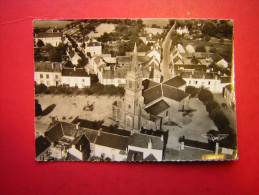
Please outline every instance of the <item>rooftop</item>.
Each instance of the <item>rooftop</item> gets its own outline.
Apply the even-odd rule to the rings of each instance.
[[[170,107],[164,100],[160,100],[160,101],[145,109],[146,112],[151,114],[152,115],[156,116],[157,115],[168,109]]]
[[[35,62],[35,67],[34,65],[35,72],[61,72],[61,63],[54,62],[56,63],[50,62],[46,62],[43,61],[39,62]]]
[[[48,148],[51,144],[48,140],[49,139],[44,138],[43,136],[39,136],[35,141],[35,147],[36,153],[36,157],[38,156]]]
[[[135,133],[130,137],[128,146],[134,146],[142,148],[148,148],[148,143],[150,140],[151,138],[152,148],[152,149],[161,150],[163,150],[163,146],[164,142],[162,141],[160,137],[144,134],[139,133]]]
[[[40,33],[36,35],[36,38],[47,38],[60,37],[61,39],[62,35],[59,33]]]
[[[178,88],[185,85],[186,83],[186,81],[179,76],[176,76],[164,82],[163,83],[163,84]]]
[[[86,69],[80,68],[65,68],[63,69],[62,70],[62,76],[77,77],[89,77],[89,76],[85,70]]]

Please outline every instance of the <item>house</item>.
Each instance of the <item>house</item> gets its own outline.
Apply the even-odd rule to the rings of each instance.
[[[176,29],[177,34],[181,35],[185,34],[189,34],[189,31],[187,27],[185,25],[184,27],[180,27]]]
[[[109,159],[113,161],[126,161],[127,157],[128,139],[130,138],[127,136],[123,136],[99,131],[95,142],[94,149],[94,155],[97,157],[104,159]]]
[[[64,85],[68,85],[71,87],[76,87],[81,88],[88,87],[91,85],[91,81],[90,77],[86,71],[82,68],[77,68],[73,67],[75,68],[66,68],[62,69],[61,76],[61,84]]]
[[[119,127],[123,129],[129,130],[133,132],[139,132],[141,128],[157,130],[163,130],[163,124],[169,120],[173,112],[178,112],[179,108],[186,106],[187,100],[189,95],[179,88],[185,85],[185,81],[179,77],[180,78],[172,78],[172,82],[170,79],[162,83],[157,83],[148,79],[148,80],[142,82],[143,78],[142,72],[138,62],[137,49],[135,44],[131,65],[129,69],[126,74],[126,78],[125,95],[123,101],[118,101],[114,102],[113,107],[113,119],[118,122]]]
[[[146,53],[147,56],[151,58],[154,57],[155,57],[159,64],[161,61],[161,50],[159,50],[154,47],[152,47],[151,50]]]
[[[68,49],[67,53],[71,62],[74,66],[77,66],[78,64],[78,62],[81,58],[75,50],[74,48],[70,47],[68,47]]]
[[[163,155],[164,141],[163,136],[159,137],[145,134],[137,133],[135,133],[129,137],[128,148],[128,156],[127,161],[162,161],[163,159]]]
[[[235,109],[236,100],[235,95],[234,85],[232,84],[230,84],[224,87],[223,95],[227,102],[230,107]]]
[[[41,135],[37,139],[36,137],[35,143],[35,147],[36,161],[45,161],[46,159],[46,154],[51,144],[48,139],[47,139]]]
[[[177,48],[180,54],[181,53],[186,53],[182,45],[181,44],[177,44]]]
[[[228,62],[221,57],[218,53],[214,53],[216,54],[211,55],[211,57],[217,66],[223,68],[227,68],[228,66]]]
[[[62,63],[59,63],[55,62],[55,63],[46,61],[48,62],[40,61],[42,62],[35,62],[34,70],[34,79],[36,84],[43,84],[47,86],[47,87],[52,86],[57,86],[61,84],[61,79]]]
[[[71,148],[68,148],[68,153],[76,158],[81,161],[85,161],[89,158],[91,149],[90,148],[90,143],[86,135],[84,134],[82,134],[74,139],[71,143]]]
[[[102,53],[102,47],[100,43],[98,42],[88,42],[90,43],[86,44],[85,49],[85,53],[88,57],[88,55],[92,56],[97,55],[101,55]]]
[[[226,76],[222,76],[217,73],[213,72],[193,71],[195,72],[181,72],[180,74],[182,78],[186,81],[187,86],[191,85],[197,88],[205,88],[210,90],[211,92],[216,93],[222,93],[225,86],[231,82],[230,79],[230,77]]]
[[[42,40],[45,46],[47,44],[51,44],[51,45],[56,47],[57,46],[62,42],[62,34],[58,33],[38,33],[40,34],[36,34],[35,39],[36,44],[39,41],[37,40]]]

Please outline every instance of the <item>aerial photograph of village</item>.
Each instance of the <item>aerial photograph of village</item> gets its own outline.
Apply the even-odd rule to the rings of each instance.
[[[35,20],[33,24],[34,58],[35,112],[35,160],[40,161],[121,161],[125,162],[166,161],[197,161],[220,160],[238,160],[236,120],[236,106],[234,81],[233,20],[209,19],[71,19],[69,20]]]

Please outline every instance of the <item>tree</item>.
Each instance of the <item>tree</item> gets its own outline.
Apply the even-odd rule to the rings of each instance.
[[[205,46],[203,45],[198,45],[195,50],[197,52],[206,52]]]
[[[211,37],[209,35],[205,35],[204,38],[204,40],[208,42],[209,40],[210,42]]]
[[[41,105],[40,105],[38,100],[36,98],[35,101],[35,116],[40,116],[42,113],[42,109]]]
[[[189,97],[195,97],[199,91],[199,89],[193,86],[187,86],[185,91],[187,91],[185,92],[192,95]]]
[[[216,51],[218,50],[214,47],[212,48],[210,48],[209,52],[214,53],[218,52]]]
[[[210,113],[215,109],[218,109],[219,107],[219,105],[216,101],[212,100],[211,102],[210,100],[206,106],[206,110]]]
[[[205,104],[213,99],[213,94],[211,93],[212,92],[206,89],[202,89],[198,95],[199,100],[205,103]]]
[[[35,92],[36,94],[40,93],[44,93],[47,89],[47,86],[43,84],[38,84],[40,85],[35,85]]]
[[[40,39],[38,39],[37,44],[36,42],[37,47],[43,47],[45,45],[43,41]]]

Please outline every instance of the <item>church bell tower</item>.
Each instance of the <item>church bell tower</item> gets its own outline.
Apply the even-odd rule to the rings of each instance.
[[[138,63],[137,47],[135,42],[135,44],[132,58],[132,62],[127,73],[126,78],[125,96],[124,99],[124,111],[125,109],[124,120],[125,128],[128,130],[135,131],[139,131],[140,129],[141,111],[141,107],[142,107],[144,103],[144,99],[142,95],[142,72],[140,66]]]

